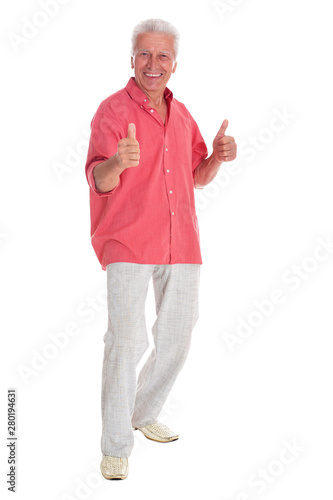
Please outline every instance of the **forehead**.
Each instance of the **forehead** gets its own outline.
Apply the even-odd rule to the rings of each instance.
[[[151,51],[158,50],[156,51],[174,52],[174,40],[173,36],[168,34],[162,33],[143,33],[138,35],[137,40],[136,46],[136,50],[140,50],[145,49]]]

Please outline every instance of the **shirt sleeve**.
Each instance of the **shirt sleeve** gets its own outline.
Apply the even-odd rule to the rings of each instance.
[[[91,132],[85,168],[86,177],[89,185],[93,193],[98,197],[109,196],[113,194],[118,188],[119,184],[109,192],[100,192],[96,187],[93,172],[96,165],[107,160],[117,152],[118,146],[118,142],[120,137],[118,124],[116,119],[114,119],[109,115],[104,112],[98,110],[94,116],[91,123]]]
[[[208,152],[206,144],[201,134],[198,125],[191,115],[192,131],[192,167],[193,183],[195,188],[194,172],[197,167],[203,160],[207,158]]]

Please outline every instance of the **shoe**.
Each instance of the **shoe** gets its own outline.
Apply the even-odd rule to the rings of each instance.
[[[138,429],[144,434],[146,438],[159,442],[169,442],[177,440],[180,437],[177,435],[165,425],[159,422],[155,422],[146,426],[138,428],[134,427],[135,430]]]
[[[128,458],[103,455],[102,461],[100,467],[103,476],[107,479],[125,479],[128,475]]]

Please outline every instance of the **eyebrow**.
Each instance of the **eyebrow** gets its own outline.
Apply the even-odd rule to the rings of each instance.
[[[157,53],[164,54],[170,55],[172,53],[169,51],[160,51]],[[138,49],[138,52],[142,52],[142,51],[146,52],[150,52],[149,49]]]

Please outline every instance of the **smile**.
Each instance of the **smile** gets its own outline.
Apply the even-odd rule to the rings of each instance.
[[[152,78],[157,78],[163,75],[161,74],[163,73],[155,73],[157,74],[151,73],[144,73],[145,76]]]

